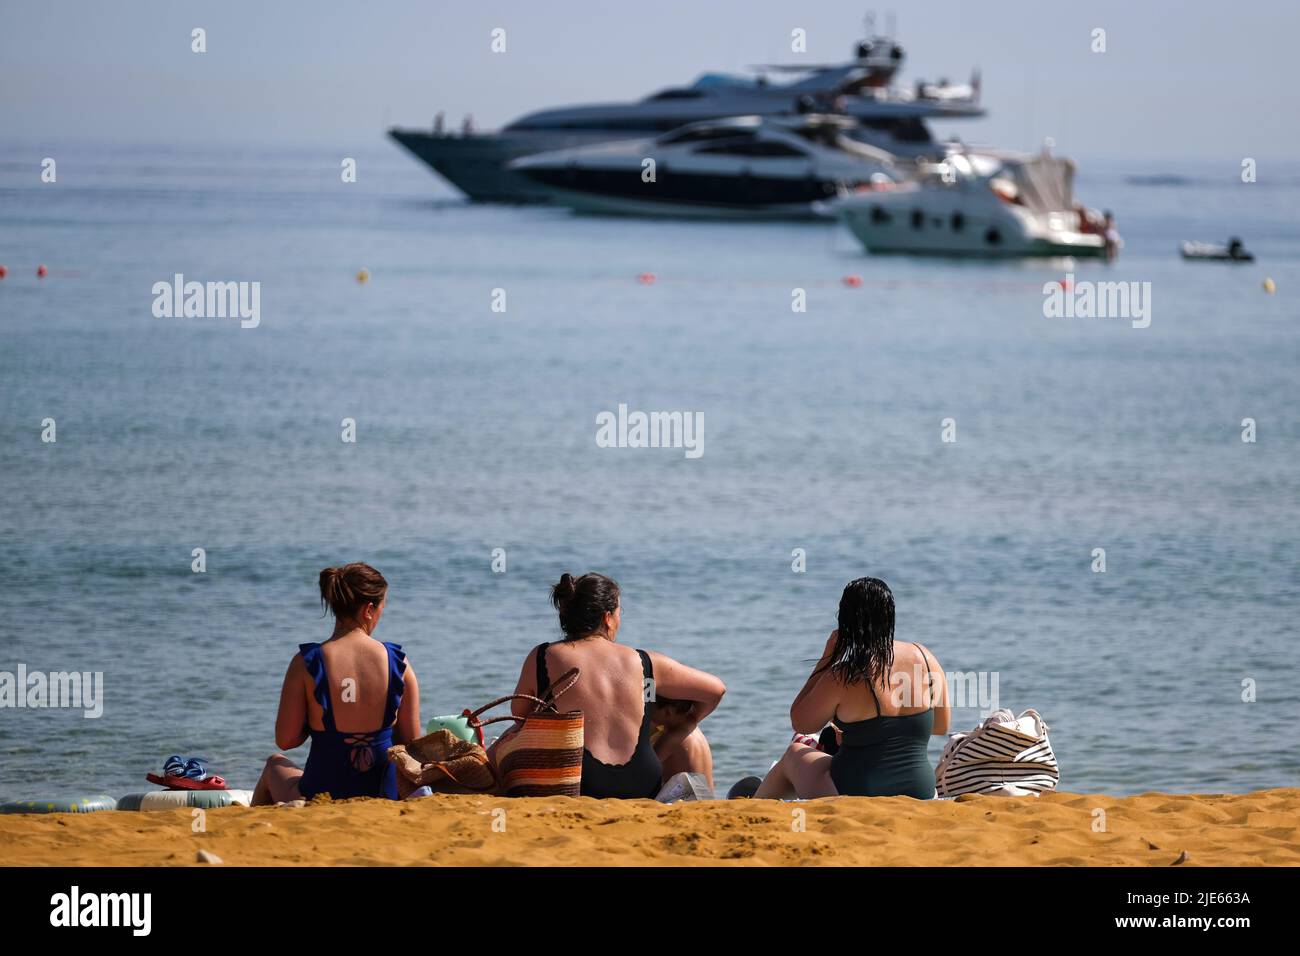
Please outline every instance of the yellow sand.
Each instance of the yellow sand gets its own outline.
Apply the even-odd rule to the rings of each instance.
[[[193,810],[0,816],[0,865],[190,865],[201,848],[233,865],[1175,865],[1300,865],[1300,789],[1278,789],[1242,795],[1143,795],[1131,797],[1053,793],[1036,798],[967,797],[956,802],[848,797],[801,803],[730,801],[664,805],[648,801],[597,801],[589,799],[506,799],[482,796],[440,796],[403,803],[375,800],[314,803],[306,807],[228,808],[206,811],[206,832],[193,832]]]

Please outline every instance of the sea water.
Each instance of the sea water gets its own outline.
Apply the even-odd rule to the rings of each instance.
[[[1042,713],[1062,768],[1062,788],[1077,791],[1240,791],[1298,784],[1300,529],[1300,347],[1300,167],[1261,164],[1258,183],[1242,184],[1235,162],[1178,168],[1118,160],[1084,163],[1077,187],[1083,201],[1115,210],[1126,244],[1117,262],[1000,263],[869,256],[835,224],[714,223],[578,217],[557,209],[468,205],[391,144],[360,150],[58,145],[58,183],[39,181],[51,144],[6,143],[0,159],[0,537],[0,671],[102,673],[102,716],[71,707],[0,707],[0,798],[141,790],[169,753],[205,755],[233,786],[250,788],[270,752],[279,688],[296,644],[328,637],[315,586],[321,567],[361,559],[381,568],[392,586],[378,637],[403,644],[419,676],[423,715],[454,713],[512,691],[529,648],[559,636],[547,589],[565,571],[602,570],[623,585],[623,641],[719,674],[729,694],[706,723],[720,788],[771,763],[789,740],[789,706],[832,629],[843,584],[864,574],[885,578],[896,594],[898,639],[923,641],[949,672],[976,676],[997,701],[966,700],[951,729],[975,726],[987,704]],[[1067,273],[1076,281],[1150,282],[1148,327],[1121,317],[1047,318],[1043,302]],[[597,441],[598,416],[620,408],[683,414],[707,427],[703,452]],[[204,313],[155,315],[153,287],[184,281],[259,284],[259,323]],[[1177,243],[1240,234],[1259,261],[1240,266],[1180,261]],[[358,182],[341,182],[341,157],[358,159]]]

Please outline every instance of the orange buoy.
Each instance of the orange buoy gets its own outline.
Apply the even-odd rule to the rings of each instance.
[[[370,276],[369,270],[363,267],[356,274],[356,281],[360,284],[364,284],[369,280]]]
[[[860,276],[854,275],[849,275],[842,278],[842,280],[844,285],[851,288],[859,288],[862,284],[862,280]]]
[[[47,271],[46,266],[42,264],[38,266],[36,273],[38,278],[43,278],[47,275]]]
[[[654,273],[648,272],[642,272],[637,277],[637,281],[643,284],[651,284],[655,282],[657,277]]]

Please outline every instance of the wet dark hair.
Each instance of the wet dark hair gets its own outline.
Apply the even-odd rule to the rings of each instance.
[[[356,562],[339,567],[327,567],[320,572],[319,583],[322,604],[329,608],[337,619],[350,618],[368,604],[372,603],[378,606],[383,600],[389,585],[381,573],[366,563]]]
[[[892,593],[887,584],[877,578],[859,578],[846,585],[839,606],[837,640],[827,667],[838,680],[847,685],[863,682],[874,684],[888,672],[893,662],[895,619],[895,606]]]
[[[620,588],[615,580],[595,572],[590,572],[577,578],[566,572],[552,589],[551,600],[559,615],[559,623],[566,640],[574,640],[604,631],[604,615],[615,611],[620,605]]]

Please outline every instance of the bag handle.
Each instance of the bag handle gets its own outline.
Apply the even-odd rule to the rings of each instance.
[[[530,700],[535,703],[534,714],[547,709],[560,713],[554,699],[572,688],[579,678],[580,670],[577,666],[565,673],[547,689],[545,698],[524,694],[514,694],[501,697],[472,712],[465,713],[469,726],[478,729],[489,724],[509,720],[522,724],[526,718],[516,716],[512,714],[495,717],[484,720],[480,719],[480,715],[489,710],[506,702],[518,699]]]
[[[440,761],[427,766],[438,771],[455,784],[477,793],[487,792],[470,786],[460,781],[448,767],[446,761]],[[499,782],[495,768],[485,754],[473,754],[474,758],[480,761],[483,766],[487,767],[491,776],[493,783],[489,790],[495,789]]]

